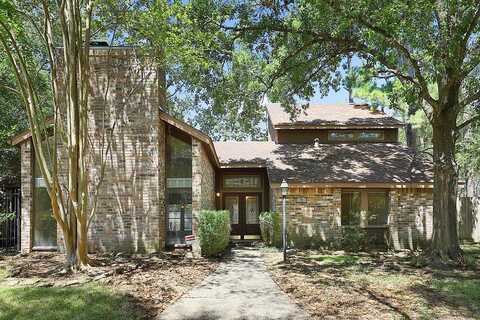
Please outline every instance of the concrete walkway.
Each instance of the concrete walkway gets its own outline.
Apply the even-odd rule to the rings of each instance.
[[[166,320],[191,320],[206,319],[210,320],[221,319],[263,320],[278,319],[296,319],[303,320],[308,319],[307,315],[284,294],[273,281],[265,267],[258,249],[252,248],[234,248],[232,259],[222,263],[216,271],[210,275],[198,286],[191,290],[170,306],[160,315],[159,319]]]

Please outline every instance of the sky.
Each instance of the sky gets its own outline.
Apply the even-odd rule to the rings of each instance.
[[[342,88],[337,92],[331,89],[330,90],[328,95],[324,97],[322,97],[318,94],[315,95],[315,96],[309,101],[313,103],[326,104],[335,104],[348,103],[348,91]]]

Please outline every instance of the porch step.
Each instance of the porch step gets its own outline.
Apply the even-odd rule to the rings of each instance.
[[[231,243],[233,247],[257,247],[263,245],[263,243],[261,240],[257,239],[231,239],[230,242]]]

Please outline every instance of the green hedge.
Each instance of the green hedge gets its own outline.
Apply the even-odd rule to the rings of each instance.
[[[228,246],[230,238],[230,215],[228,211],[201,210],[198,223],[198,234],[202,255],[208,257],[217,255],[225,250]]]
[[[281,222],[280,215],[276,212],[264,212],[260,214],[260,226],[262,238],[265,243],[269,246],[274,246],[279,248],[282,247],[282,241]]]
[[[361,251],[367,249],[368,245],[368,241],[367,234],[366,230],[358,226],[342,226],[341,244],[341,248],[347,251],[356,252]]]

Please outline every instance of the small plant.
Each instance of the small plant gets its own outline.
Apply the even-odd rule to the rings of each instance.
[[[0,212],[0,223],[3,223],[15,219],[16,215],[16,213],[14,212]]]
[[[280,217],[278,213],[274,212],[262,212],[259,217],[260,221],[261,236],[264,242],[269,246],[281,247],[282,243],[282,237],[281,230]]]
[[[367,234],[365,230],[358,226],[346,226],[342,228],[341,247],[345,250],[353,252],[357,252],[366,249],[367,245]]]
[[[208,257],[215,256],[223,252],[228,246],[230,238],[230,215],[228,211],[201,210],[198,223],[198,234],[202,255]]]

